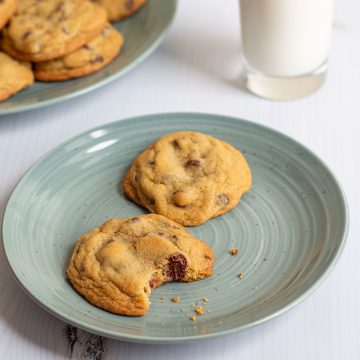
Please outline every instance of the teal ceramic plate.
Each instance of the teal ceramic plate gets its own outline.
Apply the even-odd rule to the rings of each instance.
[[[4,101],[0,102],[0,115],[35,109],[54,104],[86,93],[110,82],[125,74],[143,61],[155,50],[162,40],[174,16],[176,8],[176,0],[149,0],[147,4],[137,13],[133,16],[121,22],[114,23],[114,26],[123,34],[125,41],[121,54],[110,64],[103,69],[93,74],[77,79],[67,81],[51,83],[45,83],[37,82],[32,86],[24,90]]]
[[[158,343],[173,343],[198,340],[232,333],[260,323],[281,313],[298,303],[313,291],[334,265],[344,244],[347,226],[347,210],[343,193],[334,177],[321,160],[299,143],[271,129],[246,121],[215,115],[180,113],[145,116],[112,123],[89,131],[65,143],[49,153],[31,168],[18,184],[8,203],[3,222],[3,242],[8,261],[16,277],[30,296],[46,309],[63,320],[93,332],[109,337],[137,342]],[[119,185],[135,156],[150,143],[166,133],[180,130],[193,130],[209,134],[226,141],[243,151],[253,172],[254,186],[235,209],[198,227],[189,228],[194,235],[208,242],[215,252],[214,276],[195,283],[170,283],[155,289],[151,295],[152,306],[145,317],[133,318],[110,314],[91,305],[75,292],[66,280],[65,271],[74,245],[79,235],[102,223],[108,218],[133,216],[145,211],[125,198]],[[204,315],[198,316],[196,323],[188,319],[193,313],[192,304],[201,303],[204,298],[208,299]],[[174,303],[169,300],[175,295],[181,296],[180,302]],[[229,254],[231,247],[239,250],[237,257]],[[242,272],[244,276],[242,280],[237,276]]]

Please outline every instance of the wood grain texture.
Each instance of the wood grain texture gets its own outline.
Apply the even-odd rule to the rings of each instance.
[[[316,360],[359,359],[360,351],[357,330],[360,313],[360,287],[356,276],[359,272],[360,228],[357,217],[360,212],[359,167],[360,149],[359,145],[360,123],[359,97],[360,91],[360,50],[359,46],[360,28],[358,21],[360,3],[353,0],[338,2],[336,13],[329,75],[325,87],[311,97],[288,103],[266,101],[252,96],[241,88],[241,56],[239,38],[238,1],[199,1],[180,0],[175,23],[158,51],[145,63],[122,79],[87,95],[53,107],[21,114],[0,117],[0,214],[4,209],[6,201],[16,183],[24,172],[44,153],[68,138],[92,127],[114,120],[142,114],[171,111],[196,111],[218,113],[249,119],[272,127],[293,137],[317,153],[332,169],[344,187],[349,203],[351,222],[347,246],[338,265],[320,289],[302,304],[279,318],[239,334],[196,344],[169,346],[143,345],[104,340],[104,359],[194,359],[237,359]],[[30,299],[17,284],[9,270],[1,249],[0,256],[0,354],[3,359],[69,359],[71,353],[63,332],[66,324],[48,314]],[[91,336],[80,331],[81,342],[74,344],[73,359],[96,359],[95,352],[86,353],[86,343]]]

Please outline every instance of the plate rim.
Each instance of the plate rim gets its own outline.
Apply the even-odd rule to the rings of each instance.
[[[123,68],[111,75],[99,81],[84,88],[74,91],[74,92],[40,102],[23,106],[6,109],[0,109],[0,116],[35,110],[54,105],[67,101],[86,94],[102,87],[116,80],[130,71],[134,68],[141,64],[151,56],[163,41],[170,27],[174,21],[178,5],[177,0],[165,0],[172,6],[172,10],[169,14],[167,21],[155,41],[148,46],[145,51],[141,53],[139,57],[135,59]]]
[[[333,172],[323,160],[309,148],[290,136],[282,132],[260,123],[231,116],[221,114],[197,112],[164,112],[137,116],[120,119],[100,125],[82,132],[59,144],[47,152],[31,165],[18,181],[11,192],[6,202],[5,209],[2,218],[1,225],[2,245],[7,263],[16,281],[29,297],[44,309],[51,314],[65,322],[104,337],[130,342],[149,344],[173,344],[195,342],[212,339],[237,333],[261,324],[279,316],[290,310],[305,300],[321,286],[336,266],[342,254],[347,242],[349,226],[349,208],[345,193],[341,184]],[[206,334],[172,337],[163,336],[159,337],[153,337],[137,335],[115,333],[101,328],[89,326],[85,323],[71,319],[47,306],[35,297],[17,275],[15,270],[11,264],[6,249],[5,231],[7,216],[11,202],[17,190],[27,178],[31,172],[36,167],[49,156],[54,153],[59,149],[74,141],[95,131],[111,127],[117,124],[124,123],[130,123],[143,120],[150,121],[155,121],[161,118],[180,117],[178,116],[209,118],[215,119],[224,118],[233,122],[241,122],[246,125],[254,126],[259,129],[269,132],[282,137],[303,148],[321,164],[330,176],[332,182],[337,186],[343,202],[344,210],[344,225],[339,247],[337,249],[332,260],[322,272],[318,279],[299,296],[288,304],[266,316],[243,325],[234,327],[229,329]]]

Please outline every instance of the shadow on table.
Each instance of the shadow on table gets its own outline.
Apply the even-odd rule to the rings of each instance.
[[[220,33],[216,35],[216,38],[209,36],[205,28],[195,33],[190,42],[186,34],[178,33],[172,33],[171,39],[163,43],[158,51],[164,56],[169,58],[174,64],[178,63],[182,63],[190,67],[195,69],[203,75],[214,79],[220,82],[236,87],[239,91],[247,93],[245,85],[245,80],[242,74],[243,70],[241,55],[241,48],[240,39],[237,41],[236,39],[227,37]],[[188,80],[191,81],[191,75]]]
[[[208,358],[215,359],[240,359],[242,354],[248,353],[250,349],[254,349],[258,343],[260,347],[264,338],[270,337],[274,331],[274,327],[279,326],[282,321],[282,319],[274,319],[269,323],[263,324],[254,328],[235,334],[215,339],[206,340],[195,343],[180,344],[172,345],[154,345],[130,343],[119,341],[108,340],[108,360],[117,359],[204,359]]]

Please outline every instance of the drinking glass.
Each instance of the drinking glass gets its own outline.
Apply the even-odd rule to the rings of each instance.
[[[334,0],[240,0],[240,12],[243,55],[246,72],[246,87],[252,92],[264,98],[280,100],[289,100],[306,96],[318,90],[324,83],[327,70],[333,17]]]

